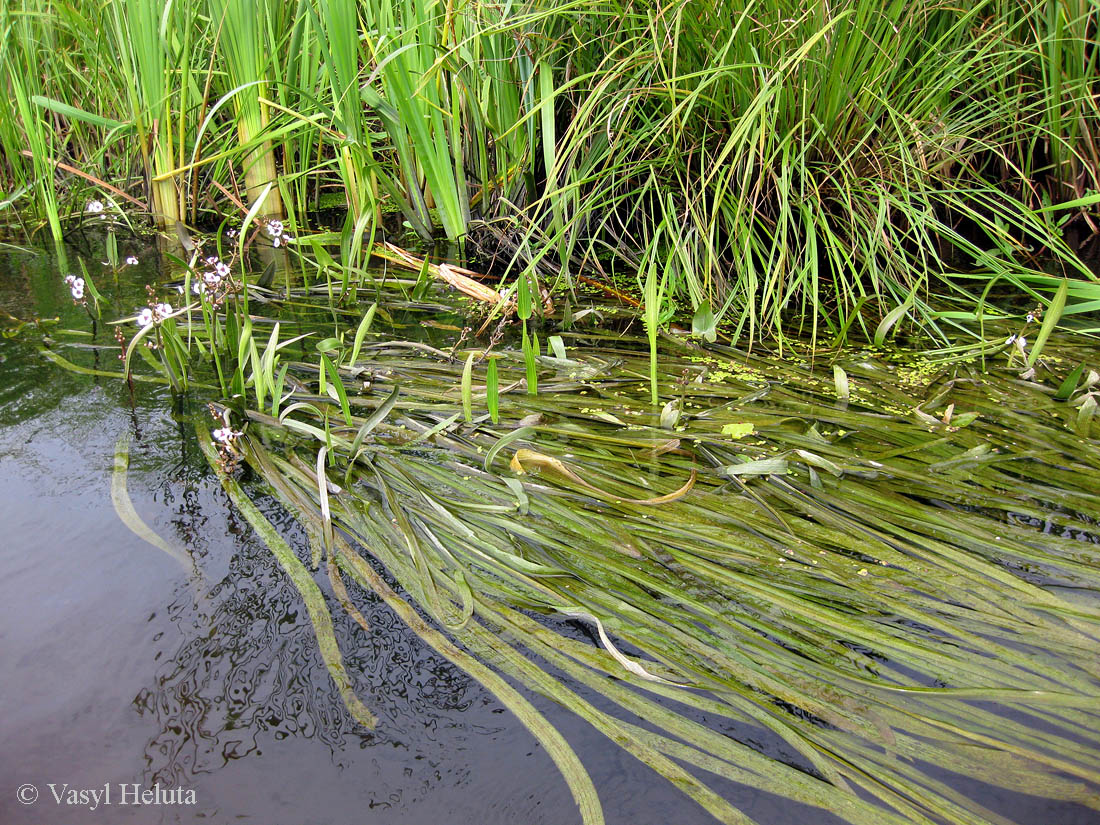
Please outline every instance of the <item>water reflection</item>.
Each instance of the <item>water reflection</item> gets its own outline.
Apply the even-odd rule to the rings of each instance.
[[[319,655],[313,631],[298,593],[269,555],[230,511],[226,513],[226,526],[238,545],[225,576],[195,605],[189,591],[182,593],[166,609],[183,640],[175,650],[156,654],[161,661],[154,684],[137,694],[132,704],[141,715],[155,718],[161,731],[149,741],[145,754],[147,779],[175,786],[222,767],[230,761],[261,752],[270,742],[291,738],[319,739],[331,751],[335,764],[346,764],[344,753],[383,742],[418,752],[439,748],[431,731],[454,722],[448,714],[465,711],[482,692],[470,679],[430,652],[380,601],[363,592],[353,593],[372,629],[367,636],[334,603],[332,612],[348,671],[360,696],[381,721],[376,731],[365,730],[347,714]],[[184,490],[174,504],[176,532],[201,556],[203,531],[209,531],[210,519],[203,515],[194,491]],[[267,513],[284,532],[298,529],[284,515]]]
[[[524,730],[481,688],[426,649],[383,605],[346,582],[372,629],[367,634],[331,604],[337,636],[357,692],[379,719],[376,731],[366,731],[349,717],[318,654],[317,643],[299,595],[205,469],[190,429],[148,408],[160,402],[138,393],[141,438],[130,428],[131,411],[83,377],[84,390],[69,395],[43,383],[44,408],[15,422],[0,404],[0,518],[7,539],[0,544],[3,658],[7,688],[0,700],[0,773],[28,782],[70,781],[91,787],[107,782],[196,789],[199,807],[164,815],[164,822],[226,821],[243,815],[265,821],[412,823],[437,820],[462,803],[473,820],[555,822],[536,815],[539,804],[572,807],[558,775]],[[119,430],[132,433],[129,492],[140,516],[166,540],[187,550],[202,569],[206,585],[126,530],[110,503],[112,455]],[[105,819],[100,812],[45,820],[52,822],[148,822],[148,812],[116,809]],[[31,825],[43,821],[35,810],[20,807],[9,794],[0,799],[0,822]],[[304,537],[286,515],[265,507],[266,514],[297,548],[305,549]],[[504,783],[479,769],[505,758],[510,770]]]

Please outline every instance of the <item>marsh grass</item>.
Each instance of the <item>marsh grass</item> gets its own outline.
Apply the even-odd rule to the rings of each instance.
[[[267,102],[271,95],[272,75],[271,56],[278,53],[274,27],[283,21],[281,16],[275,13],[269,0],[212,0],[208,3],[209,17],[216,30],[215,51],[226,72],[224,93],[231,97],[236,120],[239,143],[242,147],[250,147],[242,163],[249,205],[253,205],[267,186],[277,180],[275,160],[272,145],[266,134],[270,119]],[[278,187],[270,187],[263,207],[266,214],[276,218],[284,216]]]
[[[182,132],[186,141],[186,126],[176,124],[176,117],[185,118],[187,111],[186,93],[191,90],[186,74],[190,66],[184,61],[189,51],[186,46],[192,30],[189,19],[178,20],[179,16],[188,14],[188,5],[171,4],[170,15],[165,15],[165,5],[157,0],[117,0],[106,7],[106,22],[111,39],[111,48],[119,62],[122,74],[113,85],[123,96],[127,108],[119,113],[132,125],[145,176],[149,180],[150,206],[157,224],[163,227],[171,227],[183,216],[182,194],[175,178],[166,174],[180,165],[185,147],[179,143]],[[172,23],[180,24],[178,30],[185,38],[183,43],[176,41],[177,28]]]
[[[1029,245],[1050,249],[1073,278],[1094,286],[1095,280],[1066,248],[1047,205],[1090,179],[1087,173],[1071,184],[1062,174],[1081,175],[1088,164],[1078,155],[1070,166],[1042,165],[1048,145],[1063,153],[1075,141],[1049,125],[1066,108],[1083,113],[1076,121],[1083,131],[1094,130],[1092,81],[1082,75],[1082,46],[1094,41],[1096,7],[1046,4],[1059,20],[1068,13],[1074,21],[1074,74],[1044,63],[1070,36],[1036,10],[1019,14],[993,3],[946,4],[872,3],[801,7],[765,0],[745,5],[719,2],[646,11],[613,5],[584,7],[570,23],[585,33],[569,56],[574,78],[557,92],[564,123],[555,152],[554,182],[530,210],[527,233],[544,256],[564,241],[581,262],[621,254],[626,269],[670,268],[669,296],[692,310],[731,321],[734,340],[781,334],[793,317],[801,334],[835,336],[855,324],[866,329],[913,293],[966,291],[957,276],[973,268],[1025,290],[1039,268],[1027,255]],[[932,333],[948,329],[923,298],[912,304],[911,318]]]
[[[1063,240],[1065,230],[1095,232],[1098,197],[1096,75],[1098,6],[1094,0],[851,3],[798,5],[785,0],[671,2],[655,5],[548,1],[495,5],[428,2],[213,0],[205,4],[166,4],[161,0],[114,0],[101,4],[23,0],[4,11],[4,69],[10,104],[0,112],[5,187],[61,237],[61,216],[86,193],[85,180],[117,183],[132,198],[138,157],[150,210],[166,225],[180,218],[216,222],[246,207],[268,183],[266,211],[277,215],[284,194],[301,224],[337,191],[350,211],[346,238],[374,237],[381,212],[396,209],[423,240],[439,231],[457,243],[471,238],[510,280],[524,274],[566,290],[590,279],[631,283],[655,267],[666,286],[657,315],[693,317],[700,332],[745,341],[799,334],[831,342],[854,334],[870,340],[884,316],[906,304],[897,327],[947,339],[965,318],[937,313],[937,298],[956,297],[978,315],[986,289],[994,284],[1047,305],[1064,275],[1071,279],[1066,318],[1097,307],[1097,281]],[[87,176],[74,186],[66,168]]]
[[[49,25],[41,24],[25,5],[21,8],[6,5],[0,12],[0,68],[9,96],[8,110],[0,131],[0,138],[9,169],[8,184],[10,190],[33,192],[39,213],[45,216],[54,241],[59,243],[63,237],[54,172],[51,162],[55,137],[52,123],[34,108],[33,99],[42,93],[40,74],[34,69],[49,52],[49,42],[38,36],[38,28],[44,34],[50,31]],[[24,152],[30,153],[31,167],[26,169]]]

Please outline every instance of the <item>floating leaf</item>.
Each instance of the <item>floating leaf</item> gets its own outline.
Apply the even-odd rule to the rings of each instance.
[[[660,425],[663,429],[670,430],[674,429],[680,418],[680,402],[675,399],[666,403],[662,408],[660,416]]]
[[[560,360],[567,360],[567,353],[561,336],[554,335],[548,337],[547,341],[554,355],[554,357]]]
[[[460,388],[464,418],[467,423],[471,423],[473,418],[472,407],[472,371],[475,354],[471,351],[468,355],[465,361],[460,382]]]
[[[1026,361],[1026,366],[1030,368],[1036,363],[1050,336],[1061,317],[1065,307],[1068,294],[1069,284],[1068,278],[1063,278],[1046,309],[1040,329],[1033,343]]]
[[[516,451],[510,463],[512,470],[518,474],[525,474],[529,467],[535,467],[552,472],[557,475],[568,480],[601,497],[613,499],[618,502],[643,505],[655,505],[668,503],[681,498],[689,492],[694,485],[697,473],[693,468],[689,478],[681,488],[665,495],[647,499],[630,499],[614,497],[594,486],[580,477],[557,458],[524,448]]]
[[[1075,424],[1076,432],[1080,435],[1087,437],[1090,435],[1091,423],[1097,408],[1096,396],[1092,394],[1088,394],[1084,399],[1079,409]]]
[[[499,381],[498,372],[499,372],[495,358],[490,357],[488,363],[486,373],[486,402],[491,421],[494,425],[499,423]]]
[[[365,313],[358,326],[355,335],[351,352],[346,363],[350,366],[356,364],[365,337],[369,330],[375,316],[378,307],[377,303],[372,303]]]
[[[884,345],[886,336],[899,320],[905,316],[913,304],[917,292],[922,282],[917,280],[903,302],[888,313],[882,320],[876,328],[873,335],[873,343],[879,347]]]
[[[838,365],[834,365],[833,370],[834,382],[838,401],[845,403],[849,402],[850,398],[850,389],[848,377],[845,371]]]
[[[1069,399],[1075,391],[1085,368],[1085,363],[1081,361],[1076,368],[1069,373],[1060,386],[1053,398],[1064,401]]]
[[[753,423],[743,422],[732,422],[723,426],[721,430],[722,435],[728,436],[734,439],[739,439],[754,433],[755,429]]]

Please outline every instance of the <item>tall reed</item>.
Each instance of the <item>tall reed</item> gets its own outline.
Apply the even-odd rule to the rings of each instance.
[[[226,73],[225,92],[232,96],[240,149],[244,154],[243,166],[248,203],[252,206],[262,191],[277,180],[277,171],[273,147],[266,134],[270,117],[266,101],[270,95],[271,60],[279,52],[276,31],[282,36],[281,30],[272,28],[281,19],[275,13],[273,0],[208,0],[209,18],[216,31],[215,50]],[[279,187],[271,186],[262,211],[272,217],[282,217],[283,211]]]
[[[371,124],[366,121],[360,90],[363,66],[362,28],[358,4],[352,0],[318,0],[316,12],[310,11],[322,59],[322,77],[330,100],[333,125],[341,134],[336,159],[351,215],[355,219],[377,210],[379,176],[388,191],[396,192],[374,156]]]
[[[179,93],[176,58],[180,56],[178,34],[188,34],[188,25],[176,29],[177,15],[186,14],[181,5],[159,0],[111,0],[107,9],[110,42],[127,82],[120,84],[126,97],[126,112],[134,127],[145,174],[149,181],[150,205],[157,225],[170,227],[180,220],[184,212],[178,177],[172,175],[163,176],[178,167],[182,156],[176,117],[183,117],[177,106]]]
[[[676,312],[695,318],[695,329],[740,340],[803,332],[815,338],[868,337],[895,308],[907,306],[897,330],[914,325],[942,338],[956,319],[933,311],[931,296],[959,299],[977,314],[985,286],[1008,285],[1031,302],[1050,303],[1058,281],[1044,281],[1044,256],[1079,289],[1093,279],[1062,234],[1096,232],[1100,160],[1096,87],[1098,11],[1096,0],[980,0],[956,5],[940,0],[797,4],[792,0],[665,0],[657,4],[548,0],[490,4],[364,0],[210,0],[200,5],[162,0],[22,0],[5,11],[4,75],[11,102],[0,114],[0,138],[9,189],[33,191],[44,212],[61,213],[51,185],[54,168],[128,190],[135,151],[150,187],[151,208],[166,225],[184,214],[231,212],[235,162],[242,160],[250,200],[271,183],[267,212],[278,213],[281,191],[292,192],[299,214],[330,204],[338,191],[350,210],[349,232],[361,237],[384,210],[397,210],[422,238],[472,239],[514,277],[521,270],[572,288],[579,279],[648,271],[652,262],[669,274],[662,318]]]
[[[17,7],[6,5],[0,9],[0,78],[9,92],[0,139],[9,173],[9,186],[24,191],[33,191],[40,212],[44,214],[55,242],[60,242],[63,237],[53,162],[57,140],[55,124],[45,111],[33,104],[34,99],[44,91],[39,65],[48,60],[53,46],[50,36],[54,21],[24,3]],[[25,155],[30,154],[29,169]]]
[[[613,255],[644,271],[646,257],[673,251],[677,274],[669,284],[672,298],[727,319],[734,338],[779,334],[794,322],[816,336],[821,326],[831,335],[869,324],[903,302],[913,286],[952,293],[959,268],[1001,272],[1023,290],[1023,278],[1036,270],[1026,247],[1044,245],[1078,279],[1089,276],[1031,195],[1033,184],[1021,164],[1018,134],[1032,127],[1095,173],[1096,164],[1084,162],[1096,119],[1094,96],[1080,80],[1062,85],[1057,108],[1044,103],[1047,120],[1061,110],[1074,111],[1073,129],[1062,135],[1035,123],[1036,105],[1028,100],[1029,86],[1007,87],[1037,64],[1056,78],[1053,44],[1071,38],[1080,57],[1095,34],[1087,14],[1075,16],[1077,37],[1038,35],[1043,47],[1036,49],[1030,30],[994,1],[963,5],[860,2],[804,8],[783,0],[760,0],[745,5],[712,0],[702,3],[673,2],[647,10],[628,5],[586,4],[540,22],[548,37],[570,32],[570,47],[555,54],[557,98],[560,133],[546,190],[517,228],[544,256],[565,238],[568,253],[588,262]],[[650,245],[650,230],[664,220],[668,233],[660,249]],[[935,329],[934,317],[918,302],[913,313],[927,329]],[[1091,64],[1072,58],[1078,77]],[[1035,3],[1024,20],[1047,5]]]

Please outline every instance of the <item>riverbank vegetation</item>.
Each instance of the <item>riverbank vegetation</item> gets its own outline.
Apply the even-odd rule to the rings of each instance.
[[[720,324],[735,342],[787,334],[866,339],[896,307],[927,335],[942,335],[990,308],[986,296],[1045,305],[1068,277],[1067,320],[1100,307],[1100,289],[1076,250],[1096,229],[1100,169],[1096,0],[798,3],[789,0],[648,4],[605,2],[456,3],[366,0],[210,0],[206,2],[18,0],[0,11],[3,77],[10,99],[0,111],[0,144],[7,219],[63,237],[87,200],[108,198],[167,227],[181,219],[193,228],[239,221],[252,206],[260,217],[287,219],[305,237],[337,207],[349,237],[375,239],[381,215],[393,213],[424,242],[447,237],[494,277],[569,290],[587,276],[633,291],[651,325],[664,324],[677,312],[710,338]]]

